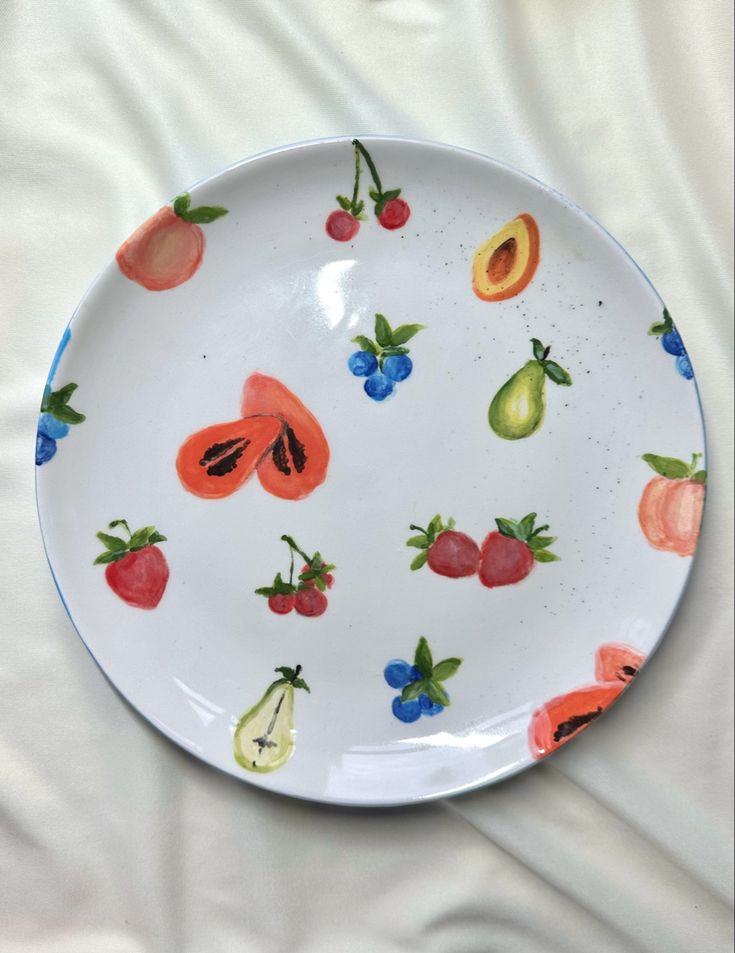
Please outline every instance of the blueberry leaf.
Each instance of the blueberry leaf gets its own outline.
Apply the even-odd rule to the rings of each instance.
[[[362,350],[377,356],[379,349],[371,339],[363,335],[358,335],[352,339],[352,342],[358,344]]]
[[[375,333],[378,344],[382,347],[392,346],[392,333],[390,325],[386,318],[381,314],[376,314],[375,319]]]
[[[431,677],[433,669],[433,663],[432,654],[426,638],[422,636],[419,640],[415,653],[414,664],[419,671],[427,678]]]
[[[426,563],[428,558],[428,550],[423,550],[413,559],[410,565],[410,569],[414,571],[418,570],[423,567]]]
[[[433,677],[432,679],[427,680],[425,688],[426,693],[434,704],[438,704],[446,707],[450,705],[450,700],[448,695],[442,686]]]
[[[462,663],[462,659],[452,657],[441,661],[434,666],[432,674],[432,678],[436,681],[441,682],[454,675],[457,671]]]
[[[426,690],[426,680],[422,679],[408,683],[402,690],[401,695],[401,702],[404,702],[416,699]]]
[[[426,327],[420,324],[405,324],[398,327],[392,332],[392,341],[393,345],[400,345],[404,344],[415,336],[420,331]]]
[[[81,423],[86,419],[85,415],[76,411],[67,405],[52,406],[49,412],[58,420],[68,424],[76,424]]]

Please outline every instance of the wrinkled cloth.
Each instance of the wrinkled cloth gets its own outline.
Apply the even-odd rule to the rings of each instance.
[[[732,344],[732,9],[721,0],[545,3],[526,0],[226,0],[167,2],[7,0],[0,8],[2,374],[2,546],[0,560],[0,953],[632,953],[724,953],[732,948]],[[532,174],[592,212],[639,262],[669,305],[697,372],[708,429],[710,486],[702,543],[688,590],[666,639],[618,709],[549,760],[495,787],[419,807],[374,811],[329,808],[266,794],[209,768],[161,737],[110,688],[78,639],[53,587],[36,524],[33,458],[38,401],[56,344],[77,300],[126,235],[169,197],[241,157],[299,139],[372,133],[440,140],[483,152]]]

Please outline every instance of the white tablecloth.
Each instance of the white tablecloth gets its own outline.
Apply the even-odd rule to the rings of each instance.
[[[724,953],[731,949],[732,537],[732,243],[732,13],[726,0],[606,0],[602,2],[522,0],[158,0],[8,0],[0,6],[0,279],[2,290],[2,504],[0,690],[0,952],[5,953],[491,953]],[[607,226],[652,277],[682,331],[698,375],[709,433],[710,490],[701,547],[690,588],[666,640],[622,705],[558,755],[504,784],[453,800],[383,812],[330,809],[267,795],[202,765],[157,734],[110,688],[79,641],[54,591],[36,525],[32,460],[39,395],[61,330],[88,283],[132,229],[172,194],[241,157],[290,141],[329,135],[385,133],[447,141],[492,155],[561,190]]]

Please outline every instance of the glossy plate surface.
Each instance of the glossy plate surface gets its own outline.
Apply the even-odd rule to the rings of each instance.
[[[659,297],[640,270],[600,226],[548,188],[483,156],[435,144],[366,136],[359,150],[346,138],[297,145],[248,160],[198,185],[158,212],[126,242],[76,310],[55,360],[44,396],[37,448],[37,496],[43,536],[55,579],[75,626],[104,673],[145,718],[194,755],[251,783],[290,795],[345,804],[392,805],[455,793],[505,777],[576,737],[616,700],[664,633],[686,582],[698,536],[706,481],[703,430],[696,387],[684,347]]]

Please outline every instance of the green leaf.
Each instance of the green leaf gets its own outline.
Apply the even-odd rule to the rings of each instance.
[[[176,197],[173,203],[173,208],[176,215],[180,217],[184,217],[190,206],[191,202],[191,197],[189,193],[183,193]]]
[[[181,217],[188,222],[195,224],[208,224],[228,214],[228,210],[220,206],[200,206],[185,212]]]
[[[427,535],[422,534],[409,538],[406,542],[406,546],[422,549],[428,548],[429,543]]]
[[[549,536],[534,536],[527,540],[527,544],[532,551],[538,551],[546,548],[551,545],[556,541],[557,537]]]
[[[432,678],[433,679],[428,680],[425,689],[427,694],[432,702],[446,707],[450,705],[450,700],[448,695],[442,686]]]
[[[86,416],[76,411],[67,405],[52,406],[49,411],[56,419],[68,424],[79,424],[86,420]]]
[[[384,203],[396,198],[400,195],[402,189],[393,189],[385,192],[382,196]]]
[[[409,349],[405,347],[395,346],[390,346],[383,349],[382,353],[382,357],[385,358],[389,356],[398,355],[404,355],[409,353]]]
[[[560,557],[546,550],[539,550],[537,551],[533,550],[533,556],[534,560],[543,563],[548,563],[554,561],[559,561]]]
[[[519,527],[516,521],[504,518],[496,518],[495,521],[501,534],[509,538],[515,539],[519,539]]]
[[[519,533],[517,537],[527,542],[534,530],[534,525],[537,515],[536,513],[530,513],[523,518],[518,525]]]
[[[49,402],[51,406],[67,404],[72,395],[78,386],[76,383],[69,383],[50,395]]]
[[[132,535],[128,524],[126,520],[122,519],[116,519],[109,523],[108,526],[111,530],[121,525],[124,526],[129,535]]]
[[[434,666],[432,674],[432,678],[438,682],[442,682],[456,673],[462,663],[462,659],[452,657],[441,661]]]
[[[438,514],[433,517],[428,526],[428,536],[433,539],[435,536],[443,530],[443,523],[440,514]]]
[[[555,383],[559,385],[568,386],[572,385],[572,379],[569,373],[554,361],[544,361],[543,368],[546,376]]]
[[[99,532],[96,535],[99,540],[112,552],[124,551],[128,549],[128,543],[122,538]]]
[[[392,334],[392,341],[393,345],[400,345],[404,344],[411,339],[418,333],[426,327],[420,324],[404,324],[396,328]]]
[[[350,199],[346,197],[341,195],[337,195],[336,200],[343,210],[349,211],[351,208],[351,204]]]
[[[303,678],[298,677],[292,681],[293,688],[298,688],[306,690],[309,694],[311,692],[310,688]]]
[[[534,338],[531,341],[533,348],[533,354],[536,360],[541,361],[544,359],[544,355],[545,351],[544,345],[538,339]]]
[[[108,551],[101,554],[94,560],[94,564],[104,564],[113,562],[123,558],[127,555],[127,551],[115,552]]]
[[[378,344],[382,347],[387,347],[392,345],[392,333],[390,325],[386,318],[381,314],[376,314],[375,319],[375,333]]]
[[[261,587],[254,590],[254,593],[265,597],[270,597],[276,594],[272,587]]]
[[[129,547],[132,549],[140,549],[145,547],[148,543],[150,535],[155,529],[152,525],[138,530],[133,534],[129,542]]]
[[[352,343],[357,343],[363,351],[366,351],[376,356],[378,355],[379,349],[373,341],[364,335],[358,335],[352,339]]]
[[[49,401],[52,393],[50,385],[45,385],[44,390],[40,407],[40,411],[44,412],[48,411],[49,407]]]
[[[352,211],[353,217],[364,219],[368,216],[363,215],[364,205],[364,201],[361,200],[357,203]]]
[[[295,670],[289,667],[284,666],[273,669],[274,671],[280,673],[290,682],[296,678],[296,674]]]
[[[291,684],[290,680],[286,678],[279,678],[271,683],[266,690],[265,695],[269,694],[272,690],[282,685],[286,685]]]
[[[418,570],[423,567],[426,563],[428,558],[428,550],[423,550],[414,558],[410,565],[410,569],[414,571]]]
[[[375,202],[379,201],[381,196],[379,192],[374,188],[370,188],[368,192],[370,198]]]
[[[690,476],[690,466],[682,460],[660,456],[648,453],[641,457],[656,473],[669,479],[685,479]]]
[[[696,483],[702,484],[706,484],[707,474],[707,470],[699,470],[691,477],[692,481]]]
[[[149,541],[148,539],[149,544],[153,544],[164,541],[167,541],[167,537],[166,537],[155,530],[150,534]]]
[[[419,640],[415,653],[414,664],[424,676],[428,678],[432,676],[433,664],[432,654],[426,638],[422,636]]]
[[[425,680],[421,679],[410,683],[404,687],[401,693],[401,701],[404,702],[418,698],[426,689],[427,684]]]

